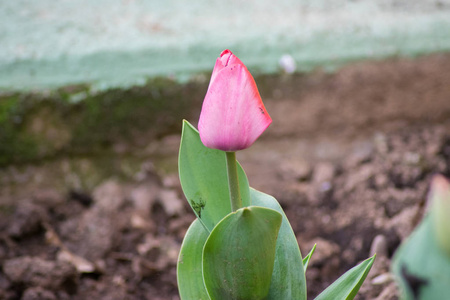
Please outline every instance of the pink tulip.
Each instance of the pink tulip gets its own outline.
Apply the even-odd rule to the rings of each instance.
[[[272,121],[265,108],[260,96],[255,82],[252,76],[243,63],[229,50],[224,50],[216,61],[207,92],[203,104],[198,126],[201,140],[206,147],[230,152],[245,149],[251,146],[254,142],[266,129],[270,125]]]

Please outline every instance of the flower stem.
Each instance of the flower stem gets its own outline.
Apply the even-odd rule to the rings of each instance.
[[[240,193],[237,168],[236,153],[234,152],[226,152],[227,165],[228,179],[230,193],[230,197],[231,207],[233,212],[242,207],[242,201]]]

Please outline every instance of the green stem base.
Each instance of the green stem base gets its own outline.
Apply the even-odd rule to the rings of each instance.
[[[236,152],[226,152],[227,165],[228,179],[230,193],[230,197],[231,207],[233,212],[238,209],[243,207],[242,200],[240,194],[238,175],[237,168]]]

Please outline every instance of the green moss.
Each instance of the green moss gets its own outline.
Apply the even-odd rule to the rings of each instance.
[[[14,124],[2,124],[2,130],[0,134],[0,166],[4,166],[13,163],[18,163],[35,159],[37,154],[37,147],[38,143],[28,136],[22,135],[16,131]]]
[[[25,134],[22,134],[22,125],[23,113],[21,110],[20,97],[16,94],[0,96],[0,166],[25,160],[35,157],[36,146],[36,142],[29,136]]]
[[[14,113],[14,109],[15,105],[17,102],[17,96],[13,95],[8,97],[3,97],[0,102],[0,124],[2,124],[2,125],[8,121],[9,121],[9,116],[10,116]]]
[[[180,131],[182,118],[190,118],[198,112],[207,87],[207,82],[192,82],[180,84],[166,78],[155,78],[142,87],[135,87],[125,90],[113,89],[98,93],[91,93],[88,86],[71,86],[44,94],[4,95],[0,97],[0,166],[39,160],[59,155],[76,154],[88,154],[111,151],[114,145],[126,143],[130,147],[146,147],[151,140],[172,133]]]
[[[202,96],[199,96],[207,89],[196,84],[181,85],[166,79],[155,79],[144,87],[138,87],[127,90],[114,89],[88,98],[74,107],[69,117],[75,127],[72,144],[75,151],[83,151],[86,145],[94,145],[103,149],[121,141],[142,146],[148,144],[151,138],[159,137],[180,130],[181,119],[191,116]]]

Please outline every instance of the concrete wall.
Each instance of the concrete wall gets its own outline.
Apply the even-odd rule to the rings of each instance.
[[[396,55],[409,56],[450,50],[450,0],[378,0],[374,1],[344,0],[281,0],[277,1],[259,0],[235,1],[201,0],[60,0],[15,0],[0,2],[0,91],[21,91],[50,89],[75,84],[87,84],[94,90],[143,84],[151,76],[170,76],[182,81],[199,72],[211,70],[215,59],[223,49],[230,48],[255,72],[277,72],[279,58],[286,53],[295,59],[299,70],[309,70],[316,67],[333,68],[349,61],[382,58]]]

